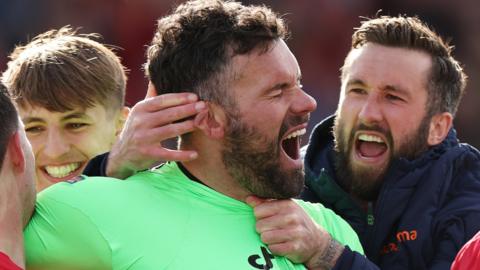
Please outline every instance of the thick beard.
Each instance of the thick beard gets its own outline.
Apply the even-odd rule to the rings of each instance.
[[[390,149],[395,149],[392,135],[390,131],[377,126],[368,126],[361,124],[352,129],[346,141],[347,135],[340,118],[336,118],[333,130],[335,139],[335,167],[339,184],[344,190],[360,199],[364,201],[375,201],[379,194],[385,175],[394,159],[405,158],[411,160],[416,158],[428,148],[427,139],[428,139],[429,125],[431,118],[427,115],[421,121],[419,127],[406,138],[396,151],[392,151],[385,166],[381,168],[376,168],[372,167],[368,168],[363,167],[359,168],[355,168],[351,161],[351,156],[354,146],[354,134],[359,130],[367,130],[381,132],[386,138]]]
[[[258,197],[274,199],[281,199],[292,198],[298,196],[303,188],[304,184],[304,173],[303,169],[283,170],[280,163],[279,140],[270,140],[264,136],[254,127],[244,123],[238,115],[229,116],[230,121],[226,136],[225,144],[222,153],[223,162],[229,173],[237,182],[247,190]],[[301,123],[306,120],[303,118],[283,122],[278,139],[289,129],[291,122],[298,121],[297,123]]]

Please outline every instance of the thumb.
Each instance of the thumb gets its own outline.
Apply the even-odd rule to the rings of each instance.
[[[251,195],[246,198],[245,202],[253,208],[254,208],[259,205],[266,201],[264,200],[266,199],[262,199],[258,197]]]

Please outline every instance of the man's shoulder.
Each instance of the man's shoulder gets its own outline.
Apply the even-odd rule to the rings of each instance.
[[[461,143],[455,147],[445,152],[442,161],[444,166],[450,168],[452,180],[456,182],[475,181],[480,185],[480,152],[474,147],[470,145],[465,143]]]
[[[50,206],[58,204],[68,205],[74,207],[77,205],[86,207],[89,205],[109,205],[105,202],[113,202],[117,200],[122,200],[127,197],[133,198],[137,192],[135,191],[138,184],[132,181],[126,181],[108,177],[95,177],[81,176],[65,182],[58,183],[46,189],[38,194],[37,199],[37,206]]]
[[[53,185],[39,193],[39,198],[46,196],[59,196],[65,193],[78,193],[85,190],[91,191],[101,190],[107,188],[112,188],[119,185],[118,184],[123,181],[115,178],[107,177],[91,177],[83,175],[80,175],[64,182],[61,182]]]

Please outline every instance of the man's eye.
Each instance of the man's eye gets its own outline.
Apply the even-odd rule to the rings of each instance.
[[[386,97],[388,100],[395,101],[403,101],[403,99],[397,96],[391,94],[387,94]]]
[[[68,123],[66,126],[67,129],[75,130],[80,129],[89,125],[85,123]]]
[[[359,88],[353,88],[349,90],[350,93],[359,94],[364,94],[367,92],[363,89]]]
[[[281,97],[283,93],[283,90],[282,89],[279,89],[275,90],[271,92],[270,92],[269,96],[272,97]]]
[[[45,130],[44,127],[38,126],[33,126],[31,127],[25,127],[25,132],[31,134],[36,134],[41,132]]]

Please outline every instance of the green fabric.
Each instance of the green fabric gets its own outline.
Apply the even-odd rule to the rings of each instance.
[[[74,183],[59,183],[39,194],[35,214],[25,231],[27,266],[31,269],[227,269],[306,269],[301,265],[294,264],[282,256],[269,259],[270,255],[255,230],[255,220],[250,206],[215,191],[199,183],[189,180],[179,169],[176,163],[170,162],[155,170],[140,172],[124,181],[100,177],[91,177],[86,181]],[[329,210],[320,206],[298,201],[301,206],[338,241],[349,245],[351,249],[363,252],[356,235],[346,222]],[[272,268],[263,268],[270,260]]]

